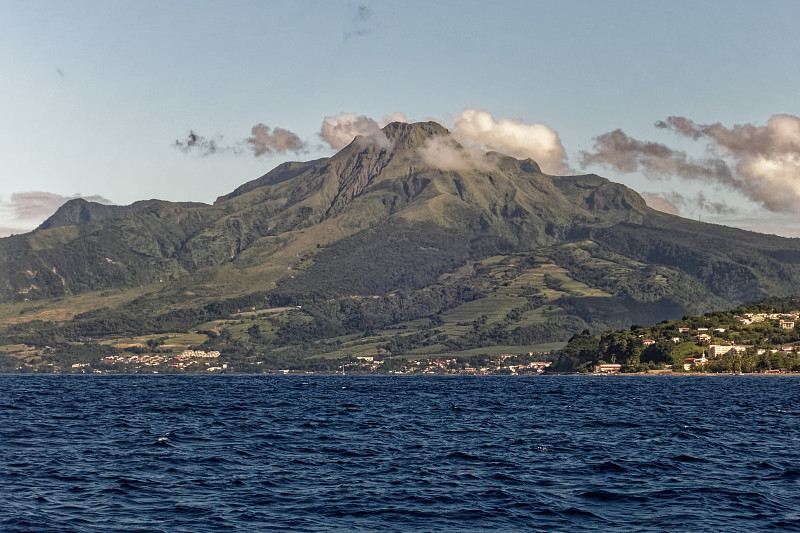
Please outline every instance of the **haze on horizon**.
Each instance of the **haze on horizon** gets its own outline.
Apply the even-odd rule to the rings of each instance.
[[[457,159],[446,145],[430,146],[425,155],[442,168],[481,164],[481,153],[492,149],[520,158],[531,157],[552,174],[597,173],[639,191],[653,208],[692,218],[787,236],[800,236],[800,105],[797,101],[800,5],[791,1],[638,3],[620,0],[601,3],[511,2],[491,12],[480,2],[403,3],[371,2],[226,3],[84,2],[77,4],[42,2],[0,2],[0,105],[6,118],[0,125],[4,156],[0,161],[0,236],[31,230],[71,197],[121,205],[148,198],[209,202],[288,160],[308,160],[331,155],[358,135],[373,135],[388,121],[437,120],[468,150],[469,161]]]

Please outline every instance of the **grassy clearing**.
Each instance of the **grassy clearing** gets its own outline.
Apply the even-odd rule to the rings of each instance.
[[[539,307],[523,314],[521,320],[512,324],[510,328],[521,326],[539,325],[547,322],[549,317],[543,307]]]
[[[442,316],[446,324],[455,324],[475,321],[483,315],[487,316],[487,322],[493,322],[502,320],[508,312],[512,309],[523,305],[527,302],[525,298],[504,294],[494,294],[483,298],[466,303],[445,312]]]
[[[456,352],[440,353],[436,357],[451,357],[480,355],[484,354],[492,356],[511,354],[526,354],[530,352],[547,352],[557,350],[566,345],[566,342],[560,342],[556,343],[549,343],[533,345],[511,346],[494,346],[465,350]]]
[[[173,347],[184,347],[200,345],[208,339],[207,335],[195,332],[183,333],[176,332],[174,333],[164,333],[109,339],[102,342],[100,344],[123,348],[138,345],[145,346],[149,340],[163,340],[162,347],[166,348]]]
[[[531,287],[541,290],[548,299],[555,299],[564,294],[575,296],[610,297],[611,295],[599,289],[590,287],[584,283],[575,280],[570,277],[568,271],[551,262],[534,269],[530,269],[526,271],[512,282],[511,286],[515,288]]]
[[[9,303],[0,305],[0,320],[3,325],[21,323],[36,320],[60,322],[72,319],[75,315],[106,307],[115,308],[128,303],[143,295],[154,292],[160,288],[157,284],[123,290],[116,289],[101,291],[96,291],[73,296],[70,296],[47,302],[40,302],[36,301]]]
[[[208,339],[207,335],[199,333],[182,333],[178,334],[170,334],[168,339],[164,344],[179,345],[199,345],[203,343]]]
[[[265,340],[273,341],[276,337],[275,334],[279,327],[272,321],[268,320],[258,320],[239,321],[242,323],[235,323],[228,328],[233,338],[245,341],[249,340],[251,336],[248,330],[254,326],[258,326],[261,337]]]
[[[0,346],[0,354],[19,359],[23,361],[28,361],[34,357],[41,355],[41,351],[33,347],[22,344],[14,344],[10,345],[4,345]]]
[[[354,343],[350,345],[343,346],[337,350],[324,353],[319,356],[330,359],[349,358],[353,358],[361,356],[371,356],[377,358],[385,357],[378,348],[379,342],[371,342],[367,341],[362,343]]]

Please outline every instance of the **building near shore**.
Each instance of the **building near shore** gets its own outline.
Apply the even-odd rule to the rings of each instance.
[[[620,372],[621,368],[621,364],[600,364],[595,366],[595,373],[616,373]]]

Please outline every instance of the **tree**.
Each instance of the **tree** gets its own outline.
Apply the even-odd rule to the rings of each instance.
[[[262,340],[262,335],[261,330],[259,324],[253,324],[248,328],[247,332],[253,341],[258,341]]]
[[[154,350],[156,350],[159,346],[163,344],[164,340],[163,338],[151,338],[146,341],[146,345],[149,349]]]
[[[667,340],[662,339],[653,344],[644,348],[641,355],[641,359],[646,362],[653,363],[669,363],[673,361],[671,355],[675,344]]]
[[[552,366],[554,371],[573,371],[597,359],[599,354],[600,337],[593,335],[588,330],[584,330],[579,334],[573,335],[566,345],[559,353],[558,357]]]

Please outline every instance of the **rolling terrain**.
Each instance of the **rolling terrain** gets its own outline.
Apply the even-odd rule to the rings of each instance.
[[[13,360],[42,361],[66,353],[89,361],[138,339],[192,338],[176,348],[201,345],[230,354],[242,370],[258,359],[273,368],[373,354],[411,357],[546,349],[561,344],[578,331],[627,327],[725,308],[763,298],[793,296],[800,281],[800,241],[692,221],[652,210],[636,192],[596,175],[549,176],[534,162],[489,152],[477,166],[445,170],[420,155],[434,143],[444,141],[457,153],[462,149],[438,123],[393,123],[371,138],[360,137],[334,156],[314,161],[285,163],[208,205],[147,200],[127,206],[106,206],[72,199],[33,232],[0,239],[0,319],[3,325],[0,350]]]

